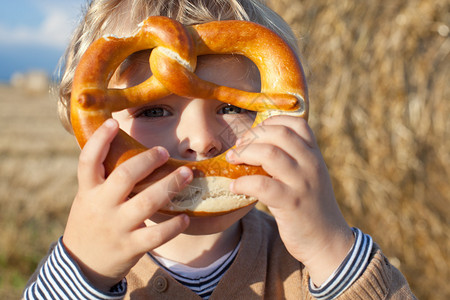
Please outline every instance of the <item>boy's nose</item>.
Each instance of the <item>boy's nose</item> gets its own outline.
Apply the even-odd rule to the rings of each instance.
[[[196,110],[196,114],[192,114],[185,110],[178,125],[177,132],[178,138],[180,142],[178,147],[179,153],[182,159],[193,160],[202,160],[210,158],[220,154],[223,146],[218,133],[220,131],[219,124],[215,121],[213,116],[201,112],[201,110]]]
[[[221,146],[220,142],[216,139],[210,138],[197,138],[195,139],[191,139],[185,140],[180,143],[180,153],[183,159],[196,161],[211,158],[221,153]]]

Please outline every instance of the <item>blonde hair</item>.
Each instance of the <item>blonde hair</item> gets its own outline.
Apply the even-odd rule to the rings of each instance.
[[[296,38],[290,28],[281,17],[265,5],[264,0],[95,0],[89,2],[84,12],[84,16],[74,33],[60,64],[60,78],[59,89],[58,114],[63,125],[69,132],[73,131],[70,124],[70,99],[72,82],[76,67],[81,57],[92,42],[106,34],[114,34],[118,36],[125,36],[134,34],[138,27],[137,25],[150,16],[167,16],[187,25],[199,24],[217,20],[245,20],[255,22],[267,27],[274,31],[279,35],[298,53]]]

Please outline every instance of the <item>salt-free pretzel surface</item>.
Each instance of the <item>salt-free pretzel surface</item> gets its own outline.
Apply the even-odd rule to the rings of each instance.
[[[71,123],[80,147],[84,145],[97,128],[115,112],[131,107],[140,106],[173,93],[180,96],[219,100],[249,110],[258,111],[253,127],[269,116],[279,114],[289,114],[308,119],[308,98],[305,79],[300,61],[289,46],[276,34],[263,26],[247,21],[218,21],[190,26],[184,26],[175,20],[158,16],[149,18],[142,23],[137,34],[129,37],[105,36],[93,42],[82,57],[77,67],[74,77],[71,96]],[[261,93],[253,93],[217,85],[199,78],[195,73],[197,57],[209,54],[238,54],[248,57],[259,69],[261,80]],[[214,158],[195,162],[171,159],[150,176],[153,180],[170,172],[181,165],[185,165],[193,169],[195,177],[220,176],[231,178],[254,174],[266,174],[261,167],[256,166],[228,164],[225,158],[226,152]],[[150,59],[151,77],[138,85],[123,89],[111,89],[108,85],[112,75],[119,65],[132,53],[152,48]],[[107,174],[124,161],[133,156],[148,149],[121,130],[112,143],[108,156],[104,163]],[[145,187],[148,179],[140,184]]]

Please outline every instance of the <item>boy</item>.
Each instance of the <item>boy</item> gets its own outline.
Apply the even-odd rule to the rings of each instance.
[[[382,298],[403,299],[414,298],[404,278],[385,258],[376,244],[358,229],[349,227],[338,208],[326,167],[311,130],[303,119],[287,116],[278,116],[267,119],[259,126],[249,129],[254,117],[254,113],[211,99],[187,98],[173,94],[149,104],[117,112],[96,131],[81,152],[78,173],[79,186],[63,236],[51,250],[24,292],[24,298],[118,299],[122,298],[243,299],[313,298],[326,299]],[[107,33],[122,36],[130,35],[140,22],[151,15],[163,15],[174,18],[185,24],[201,23],[219,19],[244,19],[259,23],[274,30],[295,48],[293,35],[286,24],[272,11],[258,1],[115,1],[93,1],[67,50],[65,73],[61,83],[61,113],[68,126],[67,113],[73,72],[83,52],[92,41]],[[272,176],[245,176],[234,180],[231,189],[236,193],[254,196],[268,207],[273,217],[248,207],[226,215],[214,217],[190,218],[183,214],[173,217],[158,212],[174,195],[188,185],[193,176],[191,169],[181,167],[128,200],[128,196],[136,184],[166,162],[169,156],[186,160],[200,160],[216,156],[235,143],[237,148],[226,157],[230,163],[260,165]],[[239,56],[213,55],[198,58],[196,74],[204,80],[248,91],[259,91],[259,74],[248,60]],[[126,161],[105,179],[103,162],[119,127],[150,149]],[[110,83],[112,88],[124,88],[136,85],[151,75],[147,50],[132,55],[117,70]],[[221,134],[227,127],[234,132],[226,141]]]

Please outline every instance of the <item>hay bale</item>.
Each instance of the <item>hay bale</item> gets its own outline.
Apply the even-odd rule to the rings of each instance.
[[[420,299],[450,299],[450,226],[449,222],[450,208],[450,84],[450,55],[449,20],[450,2],[443,0],[408,1],[396,0],[388,2],[372,0],[363,1],[351,0],[335,1],[313,0],[282,0],[272,2],[273,8],[290,23],[299,38],[310,88],[311,112],[311,124],[316,134],[333,180],[336,196],[347,219],[352,226],[357,226],[372,235],[384,251],[406,276],[413,290]]]
[[[50,80],[48,75],[45,71],[37,70],[32,70],[25,73],[19,72],[15,72],[11,77],[10,83],[14,88],[22,90],[31,94],[41,94],[48,93],[49,89]]]

